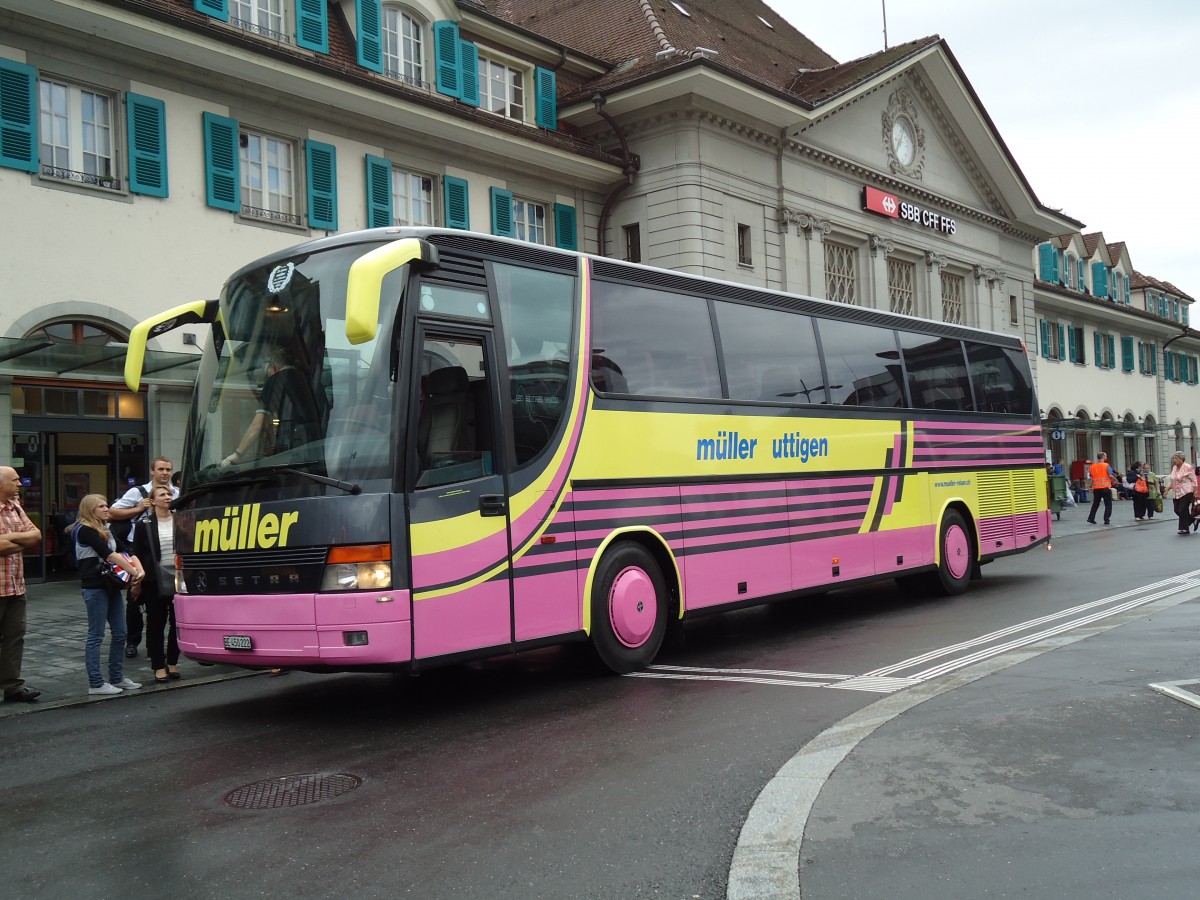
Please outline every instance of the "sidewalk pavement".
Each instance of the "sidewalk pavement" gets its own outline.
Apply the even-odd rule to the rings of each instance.
[[[144,686],[139,690],[112,696],[92,696],[87,693],[88,684],[83,661],[83,651],[87,629],[86,615],[77,579],[28,585],[28,622],[22,675],[28,687],[43,692],[36,703],[0,702],[0,717],[84,703],[118,700],[144,693],[176,689],[261,674],[257,672],[228,666],[202,666],[183,657],[180,662],[181,679],[164,685],[156,685],[142,643],[137,659],[125,659],[125,674]],[[1088,506],[1081,505],[1064,509],[1052,527],[1055,539],[1106,527],[1101,525],[1093,526],[1086,522]],[[1131,502],[1118,500],[1114,505],[1110,527],[1161,527],[1164,522],[1173,527],[1175,520],[1169,513],[1160,514],[1152,520],[1140,523],[1133,520]],[[102,671],[106,674],[108,638],[100,650]]]
[[[143,641],[137,658],[124,659],[124,675],[143,685],[141,689],[110,696],[94,696],[87,693],[88,681],[84,666],[84,648],[87,632],[87,619],[79,581],[75,579],[27,585],[27,626],[22,672],[27,687],[42,692],[36,703],[0,702],[0,717],[4,717],[85,703],[115,701],[142,694],[183,688],[262,673],[222,665],[204,666],[182,657],[178,667],[182,678],[163,685],[155,684]],[[108,635],[101,649],[101,671],[107,677]]]

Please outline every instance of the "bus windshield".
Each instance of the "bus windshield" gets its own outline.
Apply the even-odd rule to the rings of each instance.
[[[239,273],[226,284],[220,300],[223,321],[214,326],[214,339],[202,360],[185,444],[189,452],[182,469],[186,490],[217,482],[251,477],[265,469],[299,471],[359,485],[363,489],[390,490],[392,405],[391,324],[396,322],[407,266],[386,275],[380,300],[380,326],[373,340],[352,345],[346,335],[346,284],[351,263],[380,244],[373,241],[281,258]]]

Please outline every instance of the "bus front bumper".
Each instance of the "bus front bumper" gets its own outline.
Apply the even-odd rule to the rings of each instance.
[[[356,667],[410,662],[413,647],[410,592],[393,590],[376,592],[252,595],[214,595],[177,594],[174,601],[180,649],[189,659],[251,667],[290,667],[313,666]]]

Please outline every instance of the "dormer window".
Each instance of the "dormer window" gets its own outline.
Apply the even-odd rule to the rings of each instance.
[[[230,0],[230,24],[243,29],[277,41],[290,42],[284,9],[284,0]]]
[[[1069,288],[1074,288],[1074,277],[1076,257],[1072,254],[1067,254],[1066,259],[1066,264],[1064,268],[1064,285]]]
[[[524,78],[522,72],[498,62],[480,56],[478,65],[480,102],[481,109],[523,122],[525,114],[524,93]]]
[[[419,87],[426,87],[424,60],[423,23],[405,10],[397,6],[386,6],[383,10],[383,56],[384,74],[388,77]]]

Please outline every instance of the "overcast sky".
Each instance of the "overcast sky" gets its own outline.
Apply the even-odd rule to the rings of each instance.
[[[1013,0],[991,3],[963,0],[766,0],[767,4],[841,63],[884,49],[883,8],[885,4],[889,47],[935,33],[945,39],[1040,202],[1085,223],[1084,233],[1101,231],[1108,242],[1125,241],[1135,270],[1169,282],[1200,302],[1200,4],[1193,0],[1095,0],[1085,4]]]

